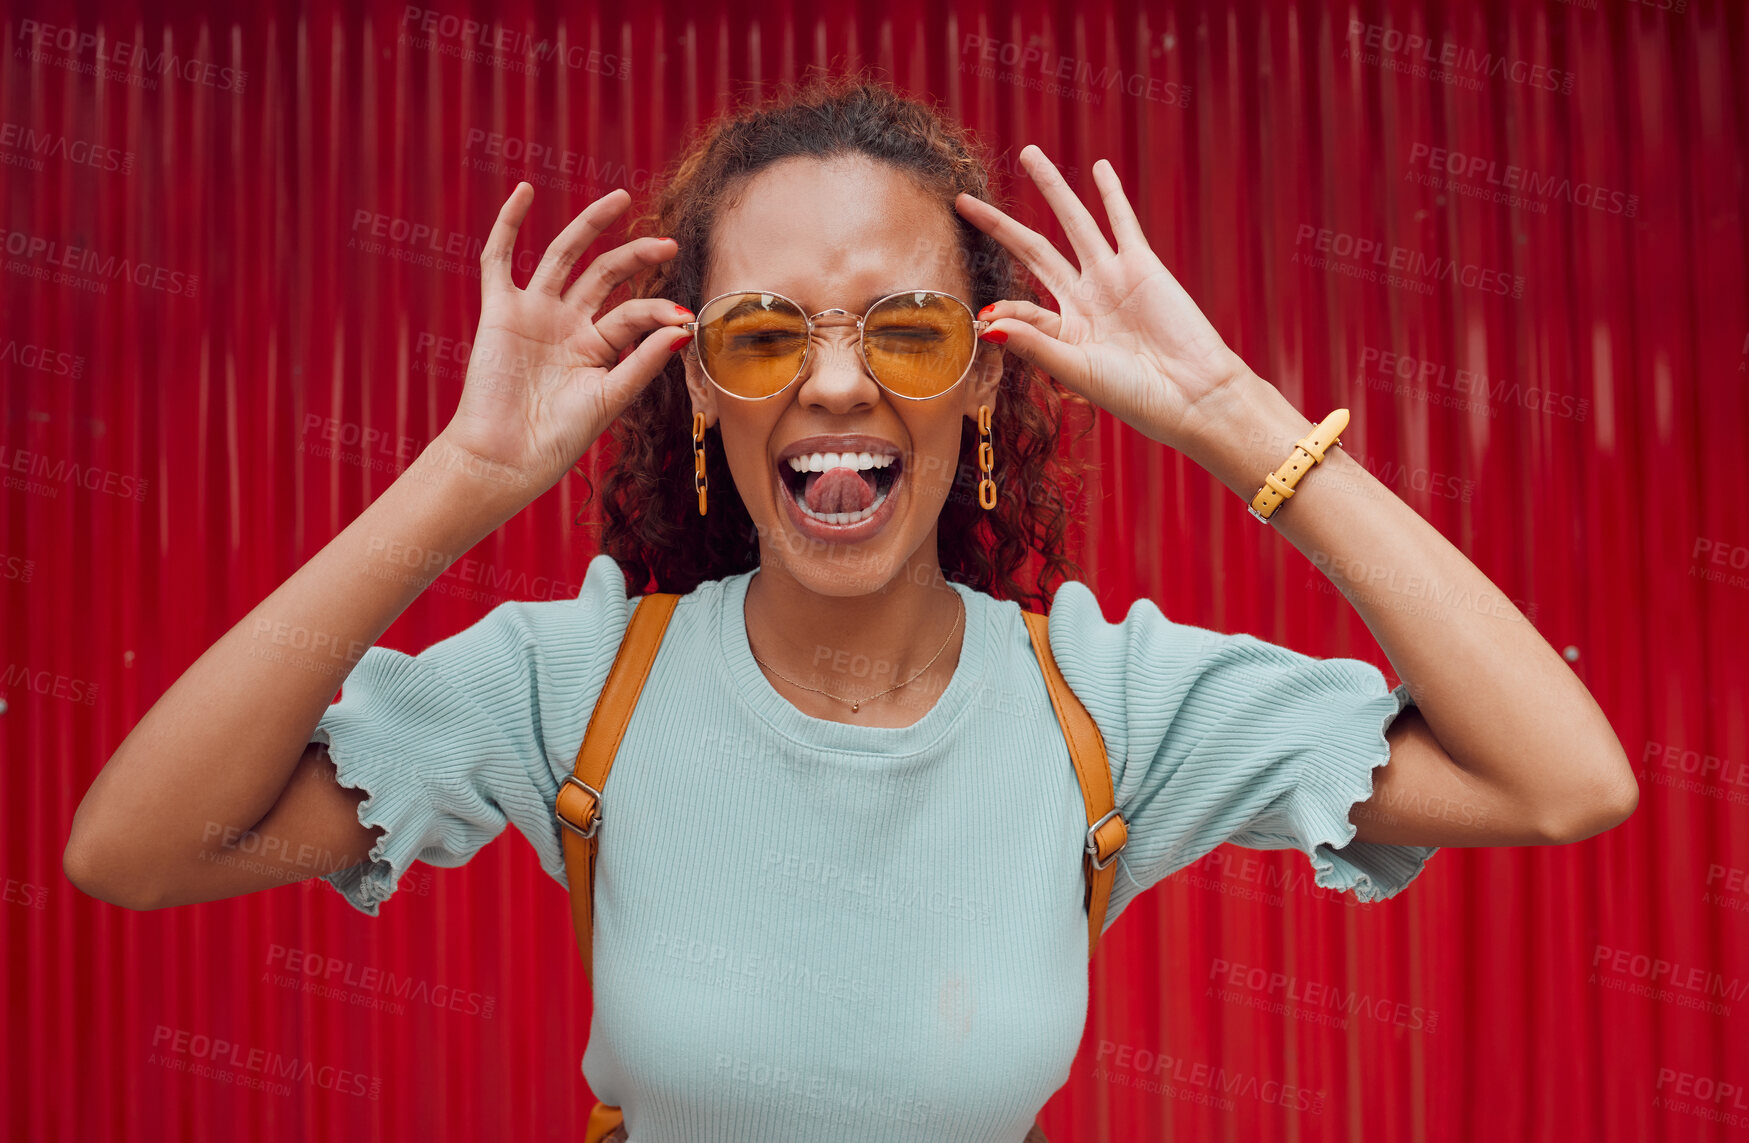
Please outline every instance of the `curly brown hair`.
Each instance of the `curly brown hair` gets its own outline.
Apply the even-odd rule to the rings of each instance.
[[[961,244],[958,254],[972,282],[973,310],[1000,299],[1037,300],[1037,292],[1006,249],[959,217],[951,203],[961,190],[992,202],[989,149],[937,109],[863,76],[812,78],[763,102],[729,110],[699,133],[662,177],[656,197],[631,222],[631,232],[676,238],[679,254],[645,274],[634,295],[667,298],[699,310],[715,219],[732,192],[756,172],[784,158],[863,154],[906,172],[945,204]],[[992,415],[997,503],[990,511],[978,506],[977,426],[965,419],[955,480],[939,519],[939,559],[944,577],[1036,610],[1046,610],[1057,585],[1082,573],[1066,550],[1086,462],[1058,456],[1065,410],[1077,407],[1086,413],[1083,436],[1095,421],[1090,403],[1008,353]],[[678,354],[620,415],[612,428],[615,462],[604,484],[602,549],[619,563],[634,594],[653,580],[655,591],[687,593],[703,582],[750,570],[760,563],[756,528],[733,483],[717,425],[706,431],[708,514],[696,513],[690,398]],[[1040,559],[1028,586],[1020,582],[1035,553]]]

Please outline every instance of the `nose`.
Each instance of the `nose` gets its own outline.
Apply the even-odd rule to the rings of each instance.
[[[818,324],[815,328],[797,398],[803,404],[826,412],[841,414],[872,408],[880,397],[880,387],[867,370],[860,351],[859,332],[854,324]]]

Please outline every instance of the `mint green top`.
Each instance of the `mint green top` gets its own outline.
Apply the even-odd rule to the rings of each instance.
[[[1079,787],[1018,605],[955,583],[967,607],[964,645],[950,684],[922,718],[903,728],[862,727],[807,716],[776,692],[751,656],[743,615],[750,571],[704,583],[680,599],[606,785],[595,888],[594,1011],[582,1073],[596,1096],[623,1107],[631,1143],[702,1139],[1021,1141],[1042,1105],[1066,1082],[1085,1024],[1089,973],[1082,854],[1087,824]],[[1175,623],[1144,599],[1111,624],[1086,585],[1069,581],[1053,597],[1048,634],[1063,675],[1099,725],[1129,833],[1104,926],[1109,928],[1142,891],[1224,844],[1305,852],[1317,885],[1371,902],[1395,895],[1418,875],[1434,849],[1354,842],[1349,807],[1371,795],[1373,769],[1389,761],[1385,730],[1411,699],[1361,659],[1316,659],[1258,639]],[[362,657],[313,736],[328,745],[342,784],[368,791],[358,819],[386,829],[367,862],[327,877],[350,903],[373,917],[413,861],[454,868],[513,824],[553,879],[566,883],[554,797],[569,772],[633,606],[619,565],[603,554],[592,560],[577,600],[508,603],[416,656],[374,647]]]

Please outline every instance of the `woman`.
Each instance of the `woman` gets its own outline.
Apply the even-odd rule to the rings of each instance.
[[[64,859],[69,877],[94,896],[140,910],[217,899],[320,873],[373,917],[413,859],[458,866],[511,822],[564,882],[554,804],[641,587],[683,593],[628,729],[605,801],[596,889],[594,1012],[584,1076],[640,1140],[700,1137],[1019,1139],[1067,1074],[1086,1020],[1083,806],[1020,614],[1020,598],[1048,607],[1053,656],[1099,726],[1129,834],[1105,926],[1140,892],[1224,842],[1306,852],[1318,886],[1373,901],[1401,892],[1438,846],[1570,843],[1625,820],[1638,792],[1612,728],[1560,657],[1465,557],[1336,445],[1267,519],[1348,594],[1405,682],[1388,691],[1378,669],[1170,622],[1146,599],[1109,624],[1081,582],[1030,595],[1016,577],[1032,554],[1060,576],[1067,509],[1055,458],[1062,396],[1037,371],[1202,465],[1247,502],[1314,425],[1228,348],[1150,249],[1110,163],[1092,169],[1116,247],[1036,146],[1020,158],[1065,227],[1073,260],[990,203],[985,171],[963,129],[881,87],[835,81],[723,120],[675,164],[653,215],[659,231],[601,254],[568,286],[571,268],[630,202],[618,189],[588,206],[549,246],[525,289],[512,284],[509,259],[533,189],[517,185],[481,253],[483,315],[456,416],[393,487],[183,674],[119,747],[80,805]],[[442,569],[557,481],[610,425],[620,445],[604,541],[576,601],[507,604],[415,657],[369,646]],[[1055,313],[1022,296],[1015,259],[1055,296]],[[641,270],[644,295],[596,313]]]

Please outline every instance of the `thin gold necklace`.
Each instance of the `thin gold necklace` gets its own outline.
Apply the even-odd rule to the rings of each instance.
[[[947,638],[931,660],[905,681],[874,694],[855,701],[846,699],[819,688],[807,686],[787,677],[753,653],[755,660],[782,679],[792,685],[823,694],[838,701],[846,703],[850,706],[853,713],[857,712],[862,704],[906,685],[928,670],[945,650],[953,635],[958,629],[965,610],[964,598],[960,598],[961,607],[949,632]],[[958,599],[958,592],[954,593]]]

